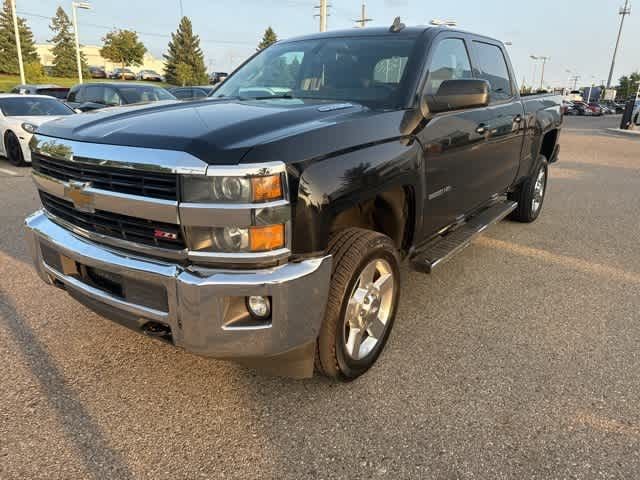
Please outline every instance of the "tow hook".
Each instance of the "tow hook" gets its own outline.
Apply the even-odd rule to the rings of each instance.
[[[172,341],[172,336],[170,327],[161,323],[155,322],[147,322],[142,326],[142,330],[146,335],[168,341]]]

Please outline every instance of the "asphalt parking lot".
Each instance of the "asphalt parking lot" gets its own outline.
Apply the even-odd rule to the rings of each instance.
[[[547,200],[539,220],[530,226],[504,221],[431,276],[404,270],[400,313],[386,351],[369,374],[350,384],[334,384],[319,378],[301,381],[267,377],[230,363],[200,358],[134,334],[86,310],[57,289],[42,284],[31,267],[22,231],[23,218],[39,206],[28,168],[14,168],[0,161],[0,479],[93,479],[300,478],[570,479],[632,479],[640,473],[640,168],[640,141],[607,133],[604,128],[617,126],[620,116],[599,118],[567,118],[560,162],[552,167]]]

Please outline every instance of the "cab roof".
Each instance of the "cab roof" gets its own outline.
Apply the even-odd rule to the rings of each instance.
[[[374,27],[334,30],[289,38],[277,43],[284,43],[303,40],[307,40],[325,38],[378,36],[401,37],[416,37],[428,30],[437,27],[425,26],[408,26],[399,31],[395,32],[390,31],[388,27]]]
[[[386,36],[390,38],[401,37],[415,38],[426,32],[434,35],[442,31],[453,32],[485,39],[495,42],[501,42],[494,38],[457,28],[442,26],[421,25],[417,26],[407,26],[398,31],[390,31],[390,25],[386,27],[372,27],[334,30],[289,38],[276,42],[279,43],[284,43],[324,38],[357,37],[377,37]]]

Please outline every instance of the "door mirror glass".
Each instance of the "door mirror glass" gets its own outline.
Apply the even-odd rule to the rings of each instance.
[[[435,95],[425,94],[423,100],[427,107],[429,112],[434,113],[477,107],[487,106],[489,102],[490,87],[487,81],[474,79],[462,79],[460,80],[446,80],[441,83]]]

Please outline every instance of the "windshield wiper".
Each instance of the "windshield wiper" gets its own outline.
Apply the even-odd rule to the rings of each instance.
[[[298,98],[293,95],[294,94],[288,93],[284,94],[276,95],[263,96],[253,97],[238,97],[239,99],[244,101],[253,100],[259,100],[280,99],[291,99]]]

